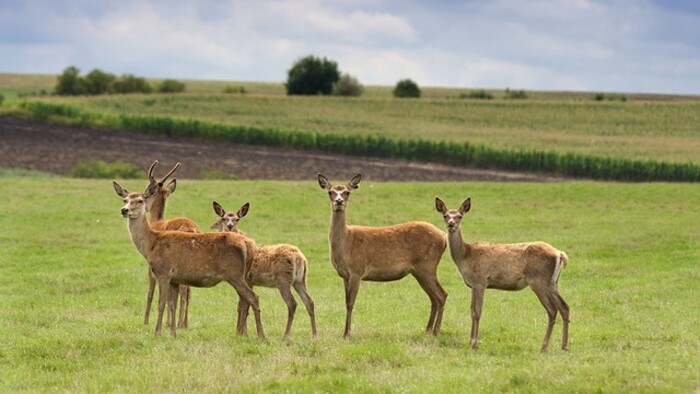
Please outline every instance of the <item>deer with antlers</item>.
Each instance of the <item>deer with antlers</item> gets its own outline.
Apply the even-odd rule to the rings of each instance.
[[[442,214],[447,228],[448,242],[451,255],[461,274],[466,285],[471,288],[472,295],[471,308],[472,324],[470,338],[470,348],[477,348],[479,323],[483,302],[484,293],[487,288],[515,291],[530,287],[546,310],[549,319],[544,339],[541,348],[541,353],[547,350],[557,313],[561,314],[563,325],[562,350],[568,350],[569,307],[558,291],[558,280],[561,272],[568,262],[567,254],[544,242],[534,242],[510,244],[476,243],[465,243],[460,226],[464,215],[471,209],[471,198],[466,198],[458,209],[448,209],[440,197],[435,197],[435,209]]]
[[[306,288],[306,280],[308,269],[307,259],[297,246],[286,244],[278,244],[276,245],[258,245],[248,276],[248,281],[251,287],[258,286],[278,289],[288,308],[288,317],[284,337],[285,342],[289,338],[297,304],[290,288],[293,287],[300,296],[310,318],[312,337],[317,335],[314,307],[314,303]],[[250,204],[246,203],[236,212],[226,210],[214,200],[213,208],[219,219],[210,227],[220,231],[239,232],[238,223],[248,212]],[[249,306],[241,298],[239,306],[239,320],[238,324],[239,330],[245,330]]]
[[[245,279],[251,265],[256,246],[253,240],[243,235],[234,233],[190,233],[179,231],[155,231],[146,220],[146,210],[147,202],[158,189],[158,184],[151,182],[144,193],[131,193],[113,181],[114,190],[123,198],[122,216],[128,219],[129,232],[135,245],[145,245],[145,255],[151,271],[157,280],[159,287],[158,318],[154,335],[161,335],[163,313],[167,302],[170,315],[169,324],[172,336],[176,336],[175,313],[175,305],[180,285],[199,287],[212,287],[223,281],[228,282],[245,302],[252,307],[255,317],[258,337],[265,338],[261,320],[258,297],[249,286]],[[238,334],[245,334],[239,330]]]
[[[192,220],[185,218],[177,218],[169,220],[164,220],[165,203],[169,196],[174,193],[177,185],[176,179],[171,180],[166,186],[165,183],[170,176],[181,166],[179,162],[163,177],[157,182],[153,175],[153,171],[159,162],[155,160],[149,169],[148,174],[150,184],[156,184],[155,192],[147,199],[147,211],[150,212],[151,220],[150,224],[154,230],[163,231],[181,231],[197,233],[201,232],[199,226]],[[191,291],[189,286],[182,285],[179,290],[180,300],[180,305],[178,323],[179,328],[188,328],[188,311],[191,295]],[[144,324],[148,324],[155,286],[156,280],[149,268],[148,276],[149,278],[149,287],[147,295],[147,300],[146,309],[144,317]],[[144,251],[146,245],[136,245],[137,248],[145,258]]]
[[[331,216],[329,234],[330,254],[331,262],[344,283],[346,304],[346,320],[344,337],[349,338],[351,331],[352,312],[359,287],[360,281],[392,281],[401,279],[410,274],[416,279],[431,300],[431,310],[426,331],[435,335],[439,333],[447,294],[438,281],[437,276],[437,267],[446,248],[446,239],[443,232],[430,223],[415,221],[384,227],[350,226],[346,224],[346,209],[351,192],[359,187],[362,174],[356,174],[347,185],[332,185],[323,174],[318,174],[318,185],[327,192],[331,207]]]

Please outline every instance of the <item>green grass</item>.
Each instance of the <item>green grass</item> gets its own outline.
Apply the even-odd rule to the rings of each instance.
[[[228,285],[193,290],[189,330],[179,330],[177,338],[152,336],[154,327],[141,324],[147,284],[145,263],[129,240],[125,220],[118,214],[121,203],[108,180],[84,180],[53,177],[18,177],[11,174],[0,177],[0,189],[7,191],[0,215],[0,362],[0,392],[160,392],[164,391],[311,392],[694,392],[700,389],[700,319],[699,315],[700,189],[691,184],[525,183],[377,183],[365,180],[350,200],[349,223],[380,225],[424,219],[442,227],[440,215],[433,210],[433,197],[438,194],[452,207],[471,195],[473,206],[463,225],[468,240],[502,242],[545,240],[567,252],[571,259],[560,280],[560,290],[572,308],[571,352],[558,351],[562,324],[556,325],[550,353],[538,354],[547,316],[531,291],[511,292],[487,291],[477,352],[468,349],[470,295],[448,254],[444,254],[438,275],[448,294],[442,333],[437,339],[423,335],[429,309],[428,299],[412,278],[390,283],[362,283],[356,304],[352,340],[341,340],[345,310],[342,283],[329,262],[327,240],[329,213],[327,197],[314,180],[299,182],[251,181],[189,181],[181,184],[171,199],[165,216],[189,216],[206,229],[215,220],[211,200],[232,208],[250,200],[252,209],[240,226],[260,243],[290,242],[299,246],[309,258],[309,290],[316,303],[319,338],[311,340],[308,318],[301,306],[297,311],[291,344],[281,343],[287,309],[275,290],[258,288],[268,342],[234,335],[236,294]],[[133,191],[145,186],[145,181],[128,180],[121,183]]]
[[[33,95],[49,93],[53,91],[57,80],[57,75],[37,74],[27,74],[5,73],[0,72],[0,93],[4,96],[6,100],[11,99],[15,99],[19,96],[29,94]]]

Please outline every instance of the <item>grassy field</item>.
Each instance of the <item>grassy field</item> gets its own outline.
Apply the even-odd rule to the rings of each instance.
[[[206,229],[215,219],[210,202],[215,199],[231,210],[250,200],[252,209],[240,226],[260,243],[288,242],[300,246],[310,261],[309,290],[316,303],[319,338],[311,339],[308,318],[301,306],[297,311],[291,344],[281,342],[287,310],[276,291],[258,288],[268,342],[234,335],[236,295],[225,283],[211,289],[193,289],[189,330],[179,330],[177,338],[153,336],[153,327],[141,324],[147,284],[146,265],[132,245],[119,210],[121,203],[108,180],[93,181],[6,172],[0,174],[0,190],[7,191],[0,214],[0,292],[0,392],[192,392],[545,392],[697,392],[700,388],[700,291],[697,284],[700,279],[700,189],[692,184],[526,183],[363,183],[350,202],[349,223],[380,225],[422,219],[442,227],[440,215],[433,209],[433,197],[438,194],[452,207],[471,195],[473,206],[463,225],[468,240],[507,242],[543,239],[566,251],[572,259],[560,278],[560,290],[572,309],[571,352],[560,352],[561,323],[555,327],[552,347],[547,355],[538,352],[546,324],[546,315],[532,292],[486,291],[479,350],[468,350],[470,295],[448,254],[444,254],[438,275],[448,294],[442,335],[434,339],[423,334],[430,302],[412,278],[390,283],[362,283],[355,309],[353,339],[343,341],[344,303],[342,283],[329,262],[327,240],[329,209],[326,195],[313,180],[299,182],[183,181],[170,201],[166,216],[189,216]],[[146,182],[124,180],[123,186],[139,191]],[[333,181],[346,182],[335,174],[328,174]]]

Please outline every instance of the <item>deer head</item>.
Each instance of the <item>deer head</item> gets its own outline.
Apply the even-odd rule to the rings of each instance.
[[[361,180],[361,174],[356,174],[346,186],[338,185],[332,186],[328,180],[324,175],[319,173],[318,176],[318,182],[320,187],[328,192],[330,202],[334,211],[344,211],[348,201],[351,191],[357,189]]]
[[[459,230],[460,224],[463,217],[470,209],[471,205],[470,197],[464,200],[458,209],[448,209],[443,201],[439,197],[435,197],[435,206],[436,210],[442,214],[448,231],[450,232],[454,232]]]
[[[121,209],[121,213],[123,217],[131,219],[137,219],[144,215],[146,211],[147,200],[148,200],[152,193],[150,185],[147,187],[145,192],[141,193],[130,193],[117,182],[113,182],[114,189],[117,195],[123,198],[124,205]]]
[[[167,180],[180,166],[179,162],[163,177],[158,182],[153,175],[153,171],[159,162],[156,159],[150,167],[148,172],[149,184],[147,191],[150,197],[155,197],[159,195],[164,199],[168,199],[166,198],[176,190],[176,179],[174,179],[164,186]],[[154,198],[149,198],[147,201],[147,208],[149,211],[154,202]]]
[[[244,217],[248,212],[250,204],[246,203],[241,206],[237,212],[230,211],[228,212],[218,203],[214,200],[213,204],[213,208],[215,212],[220,218],[212,224],[211,228],[223,231],[238,232],[237,225],[240,219]]]

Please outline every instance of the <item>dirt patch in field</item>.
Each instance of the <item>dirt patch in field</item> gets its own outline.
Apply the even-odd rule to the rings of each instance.
[[[182,166],[178,171],[178,178],[199,178],[203,171],[221,171],[237,179],[274,179],[313,180],[319,172],[339,181],[361,172],[366,179],[381,181],[556,181],[562,178],[535,174],[473,169],[413,161],[380,159],[367,157],[334,155],[307,151],[242,145],[232,143],[149,135],[58,125],[21,117],[2,115],[0,119],[0,167],[36,170],[58,174],[65,174],[78,163],[91,159],[128,162],[145,169],[155,160],[159,160],[163,169],[181,161]]]

